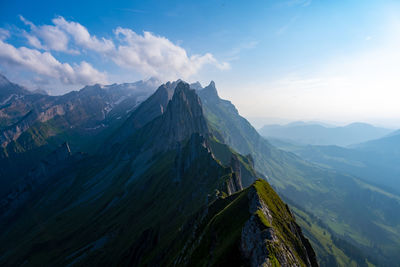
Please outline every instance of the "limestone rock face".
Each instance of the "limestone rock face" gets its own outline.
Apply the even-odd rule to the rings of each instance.
[[[156,92],[143,102],[127,121],[131,123],[130,127],[137,129],[142,127],[149,122],[155,118],[163,114],[166,110],[167,106],[169,102],[172,98],[177,82],[169,82],[162,85],[156,90]]]
[[[151,135],[152,139],[147,140],[147,145],[144,146],[146,149],[150,147],[155,151],[165,151],[169,149],[174,149],[178,143],[188,139],[195,133],[202,136],[205,136],[209,134],[207,123],[203,113],[202,105],[200,99],[194,90],[189,88],[189,84],[183,82],[179,82],[175,89],[172,99],[170,100],[164,113],[144,129],[146,137]]]
[[[185,147],[181,147],[183,146],[179,142],[176,148],[177,154],[175,160],[175,165],[173,171],[175,175],[174,181],[178,183],[180,182],[182,177],[187,170],[192,166],[194,162],[200,158],[207,158],[210,160],[209,164],[217,165],[212,159],[212,155],[210,150],[207,144],[207,140],[202,136],[196,133],[193,133],[190,138]],[[199,173],[202,170],[198,170]]]
[[[273,214],[268,206],[261,198],[255,187],[250,187],[248,195],[249,201],[249,209],[251,216],[242,229],[241,240],[241,251],[243,255],[248,261],[252,267],[263,266],[274,266],[277,262],[282,266],[302,266],[304,263],[307,266],[318,266],[315,254],[308,240],[303,235],[300,228],[295,221],[287,205],[282,213],[287,215],[283,222],[276,223],[274,220],[279,220]],[[283,233],[277,234],[277,225],[284,223],[291,233]]]
[[[227,188],[228,194],[232,194],[239,191],[243,189],[242,183],[242,179],[241,168],[240,163],[238,157],[234,154],[232,154],[231,159],[230,165],[232,169],[233,174],[232,175],[232,179],[230,179],[227,183]]]
[[[194,133],[204,135],[208,133],[207,123],[204,117],[201,102],[194,90],[190,89],[188,84],[181,82],[176,87],[172,100],[169,102],[166,113],[163,115],[164,119],[160,129],[164,130],[163,135],[172,138],[171,142],[178,142],[182,141],[190,136]]]
[[[204,116],[201,101],[195,91],[186,83],[179,80],[173,83],[169,82],[159,87],[156,92],[138,107],[119,130],[117,134],[108,143],[112,145],[117,144],[122,147],[126,145],[128,139],[132,139],[131,137],[136,133],[141,136],[135,136],[135,138],[144,140],[144,145],[140,147],[140,152],[147,150],[151,150],[156,153],[170,149],[175,149],[179,143],[190,138],[195,133],[201,136],[209,134],[206,120]],[[106,150],[111,150],[109,146]],[[128,147],[127,150],[131,149],[136,150]],[[139,133],[136,132],[141,129]]]

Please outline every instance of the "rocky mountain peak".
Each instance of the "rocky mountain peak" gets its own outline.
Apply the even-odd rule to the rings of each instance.
[[[154,147],[158,147],[162,149],[168,149],[175,146],[178,143],[188,139],[195,133],[202,135],[208,134],[208,129],[206,120],[203,114],[202,104],[200,99],[194,90],[190,88],[189,84],[183,82],[179,82],[176,87],[172,98],[169,102],[166,110],[156,123],[151,126],[154,133],[154,136],[157,141],[155,145],[153,142]]]
[[[171,101],[168,106],[169,112],[174,116],[185,116],[185,117],[189,116],[193,119],[199,119],[205,122],[203,115],[202,105],[200,99],[194,90],[190,88],[189,84],[180,81],[175,89],[175,91]]]
[[[190,83],[190,88],[197,90],[199,90],[203,89],[203,88],[199,81],[196,82],[191,84]]]
[[[172,81],[168,81],[165,85],[166,87],[175,89],[177,85],[181,82],[184,82],[180,79],[179,79],[175,81],[170,82]]]
[[[212,80],[211,80],[209,85],[208,86],[208,87],[212,87],[215,88],[215,82]]]
[[[28,90],[20,86],[9,81],[5,76],[0,74],[0,104],[4,104],[11,101],[13,97],[18,96],[24,95],[31,94]]]
[[[215,100],[220,99],[218,95],[217,88],[216,90],[215,82],[213,81],[211,81],[209,85],[204,88],[204,89],[200,91],[202,95],[206,97],[206,98],[210,100],[214,99]]]

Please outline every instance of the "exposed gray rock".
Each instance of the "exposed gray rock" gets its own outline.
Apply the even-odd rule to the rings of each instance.
[[[242,182],[241,168],[241,164],[238,158],[235,154],[231,154],[231,160],[230,165],[232,169],[232,178],[228,180],[227,185],[227,190],[229,195],[239,191],[243,189]]]
[[[203,89],[203,88],[199,81],[198,81],[194,83],[192,83],[190,84],[190,88],[195,90],[199,90]]]
[[[255,188],[251,187],[248,194],[249,200],[249,210],[252,215],[245,225],[242,229],[241,242],[241,250],[243,257],[247,259],[252,267],[263,266],[275,266],[275,260],[277,260],[281,266],[302,266],[292,248],[276,234],[274,228],[272,227],[273,221],[273,217],[268,207],[259,196],[256,191]],[[315,254],[310,245],[307,239],[305,239],[299,226],[294,222],[290,222],[289,228],[294,236],[301,241],[300,246],[295,249],[297,250],[301,250],[303,255],[302,260],[309,266],[318,266]],[[262,223],[256,213],[256,212],[261,212],[271,227],[269,227]],[[287,206],[288,213],[294,218],[290,211]],[[271,253],[273,253],[273,257],[269,257]]]
[[[145,128],[141,134],[143,139],[146,139],[146,136],[151,136],[152,138],[146,140],[146,144],[142,146],[142,150],[152,149],[154,153],[176,148],[177,144],[188,139],[195,133],[204,136],[209,134],[207,123],[203,113],[201,101],[194,90],[190,89],[188,84],[183,82],[179,82],[175,89],[172,99],[168,103],[166,110],[162,115],[154,120]]]

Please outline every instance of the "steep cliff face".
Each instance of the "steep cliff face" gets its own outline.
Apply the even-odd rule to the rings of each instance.
[[[151,148],[155,151],[164,151],[172,148],[180,142],[190,137],[193,133],[197,133],[201,135],[208,135],[208,130],[206,120],[204,116],[201,101],[194,90],[190,89],[188,84],[178,80],[178,81],[161,85],[152,96],[151,96],[138,107],[124,123],[108,140],[103,151],[104,153],[108,153],[113,149],[119,149],[118,147],[124,147],[130,151],[137,151],[139,146],[141,151]]]
[[[126,127],[132,128],[134,129],[138,129],[142,127],[146,124],[162,114],[166,111],[168,103],[172,99],[174,92],[176,86],[178,82],[168,83],[161,85],[156,91],[156,92],[147,99],[134,111],[130,117],[126,122]]]
[[[210,204],[205,212],[199,213],[197,223],[194,224],[194,235],[189,238],[180,254],[176,259],[177,265],[201,266],[318,266],[315,254],[309,242],[303,235],[287,205],[283,203],[270,186],[263,180],[257,180],[253,185],[246,189],[229,196],[220,198]]]
[[[197,133],[204,135],[208,134],[207,124],[204,116],[200,99],[197,95],[194,90],[190,89],[188,83],[180,82],[175,89],[174,95],[168,105],[167,110],[163,115],[160,127],[160,138],[169,144],[182,141],[192,134]]]
[[[282,266],[318,266],[315,254],[308,240],[304,237],[300,228],[295,221],[294,217],[286,204],[283,203],[269,185],[265,181],[257,180],[254,185],[249,188],[248,193],[250,218],[243,227],[241,236],[240,249],[245,258],[249,260],[251,266],[275,266],[277,262]]]

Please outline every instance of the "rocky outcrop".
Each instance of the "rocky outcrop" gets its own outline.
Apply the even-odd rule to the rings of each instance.
[[[189,84],[183,82],[179,82],[175,89],[172,99],[168,103],[166,110],[163,114],[141,129],[139,138],[146,139],[145,144],[141,147],[142,151],[150,149],[155,153],[162,151],[166,151],[170,149],[175,149],[180,142],[188,140],[195,133],[202,136],[207,136],[209,133],[207,123],[203,113],[202,105],[200,99],[194,90],[189,88]],[[149,136],[152,138],[145,138]]]
[[[113,146],[117,144],[123,144],[127,138],[133,135],[136,131],[163,114],[166,110],[169,102],[172,98],[177,82],[169,82],[162,85],[149,97],[136,108],[123,124],[115,135],[111,136],[104,148],[104,153],[109,153]]]
[[[208,130],[207,123],[203,114],[203,111],[200,99],[197,95],[194,90],[190,89],[188,83],[180,82],[175,89],[174,95],[173,96],[167,107],[167,111],[163,115],[163,119],[160,128],[162,135],[168,139],[167,142],[170,143],[180,142],[186,139],[194,133],[202,135],[208,134]]]
[[[192,83],[190,84],[190,88],[195,90],[199,90],[203,89],[202,84],[201,86],[200,82],[196,81],[198,82]]]
[[[285,203],[285,210],[282,210],[278,217],[271,212],[269,207],[264,201],[255,187],[251,186],[248,193],[249,203],[249,210],[251,215],[250,219],[246,222],[242,230],[240,246],[241,252],[244,258],[249,262],[251,267],[266,266],[276,266],[276,262],[281,266],[301,266],[304,264],[307,266],[318,266],[315,253],[312,248],[309,242],[303,235],[300,228],[297,224],[287,205]],[[284,227],[291,232],[283,232],[278,227]],[[283,220],[278,222],[275,220]]]
[[[211,81],[210,84],[202,89],[199,89],[202,95],[202,98],[205,99],[209,100],[213,100],[217,101],[220,100],[214,81]]]
[[[170,100],[171,100],[174,93],[174,90],[177,84],[176,82],[169,82],[162,85],[156,90],[156,92],[143,102],[131,116],[127,121],[127,124],[135,129],[141,128],[146,124],[164,113]]]
[[[232,170],[232,174],[231,179],[228,180],[227,185],[227,193],[230,195],[243,189],[242,183],[241,166],[240,162],[237,155],[233,154],[231,156],[231,160],[230,165]]]
[[[197,213],[195,219],[183,228],[192,229],[173,265],[177,266],[233,266],[249,266],[253,267],[266,266],[307,266],[314,267],[318,266],[315,254],[307,239],[303,235],[288,207],[273,190],[265,180],[258,180],[249,187],[226,197],[221,197],[210,203],[208,207],[201,212]]]
[[[193,133],[187,143],[188,144],[183,145],[180,143],[177,144],[176,150],[176,154],[174,168],[172,171],[174,174],[174,182],[179,183],[184,174],[193,164],[197,160],[202,157],[207,158],[213,158],[210,149],[208,148],[207,141],[205,138],[197,133]]]

